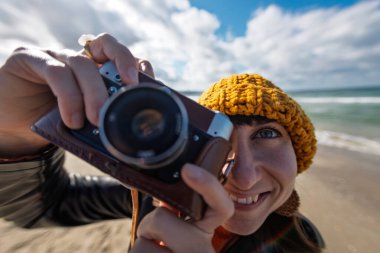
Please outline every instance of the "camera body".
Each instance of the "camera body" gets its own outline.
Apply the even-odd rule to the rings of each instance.
[[[185,163],[194,163],[207,170],[217,177],[221,176],[223,166],[230,150],[229,140],[233,127],[227,116],[210,110],[143,73],[139,73],[139,85],[132,87],[124,86],[113,62],[107,62],[100,67],[99,71],[102,76],[110,96],[101,109],[98,128],[87,121],[82,129],[75,130],[65,127],[56,108],[43,117],[33,125],[32,129],[53,143],[69,151],[88,162],[107,174],[117,179],[127,187],[136,188],[141,191],[167,203],[180,211],[182,215],[197,219],[201,218],[205,209],[205,204],[200,196],[189,188],[181,179],[180,172]]]

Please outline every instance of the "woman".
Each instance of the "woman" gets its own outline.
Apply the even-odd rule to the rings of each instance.
[[[320,252],[323,245],[323,240],[314,226],[297,212],[299,201],[298,196],[294,189],[296,175],[309,167],[313,156],[316,150],[316,143],[313,126],[299,105],[271,82],[258,75],[241,74],[231,76],[221,80],[210,87],[199,99],[199,103],[211,109],[220,111],[230,116],[235,128],[231,139],[235,161],[235,165],[224,187],[234,205],[234,214],[230,217],[219,218],[219,226],[213,219],[206,226],[202,220],[200,224],[194,224],[203,232],[213,235],[212,242],[217,252]],[[139,236],[146,239],[159,239],[169,243],[168,248],[183,247],[184,243],[180,246],[174,245],[181,233],[186,235],[187,229],[180,230],[162,229],[165,223],[168,228],[177,223],[169,212],[155,213],[161,211],[156,209],[141,222]],[[225,208],[220,206],[222,201],[229,202],[221,197],[214,203],[210,204],[210,208],[215,210]],[[195,244],[202,245],[202,252],[209,252],[204,250],[206,244],[200,239]],[[175,242],[171,242],[170,237],[176,238]],[[154,245],[150,249],[145,251],[153,251]],[[153,243],[145,240],[145,244]],[[146,245],[141,248],[150,247]]]
[[[235,161],[235,165],[224,187],[214,176],[192,164],[185,164],[181,177],[189,186],[202,195],[208,206],[204,219],[194,222],[185,222],[177,218],[164,203],[158,208],[152,207],[152,198],[139,194],[140,206],[135,224],[137,228],[137,239],[132,238],[132,252],[319,252],[323,246],[323,241],[313,224],[297,212],[299,202],[294,187],[296,175],[308,168],[315,151],[316,143],[312,124],[299,105],[273,84],[259,75],[232,75],[215,84],[201,96],[199,103],[209,108],[220,111],[230,116],[235,126],[231,140],[232,148],[231,156]],[[63,152],[30,131],[30,125],[57,103],[63,120],[68,127],[80,129],[86,117],[97,126],[99,109],[107,98],[107,92],[94,62],[100,64],[110,60],[114,61],[125,85],[137,85],[137,70],[155,76],[148,61],[136,59],[129,50],[110,35],[103,34],[86,43],[86,55],[67,50],[61,51],[29,49],[19,48],[7,61],[0,71],[0,132],[1,142],[0,187],[2,191],[0,206],[0,215],[24,227],[36,227],[48,224],[78,225],[111,218],[131,217],[132,212],[130,192],[115,181],[104,178],[88,178],[69,175],[62,169]]]

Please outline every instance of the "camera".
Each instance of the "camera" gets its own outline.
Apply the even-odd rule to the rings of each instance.
[[[32,126],[33,130],[53,143],[69,151],[93,165],[102,171],[118,180],[127,187],[134,188],[165,202],[179,210],[182,215],[197,219],[201,218],[206,206],[200,195],[190,189],[182,180],[180,174],[182,166],[186,163],[194,163],[218,177],[223,177],[222,167],[226,165],[226,159],[230,149],[229,139],[233,128],[232,124],[226,115],[205,108],[189,98],[158,81],[140,72],[138,86],[129,87],[123,84],[115,66],[112,62],[107,62],[98,68],[110,96],[101,108],[98,128],[87,121],[82,129],[76,130],[67,128],[63,123],[56,108],[44,116]]]

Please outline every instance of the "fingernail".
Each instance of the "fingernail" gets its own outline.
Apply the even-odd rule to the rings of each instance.
[[[83,124],[83,120],[84,121],[82,113],[78,112],[74,113],[73,113],[71,117],[71,123],[74,129],[75,128],[81,128]]]
[[[132,67],[128,69],[127,73],[129,78],[132,83],[130,84],[137,84],[138,82],[138,70],[137,72],[136,68]]]
[[[200,179],[202,176],[202,172],[200,168],[196,167],[190,165],[186,167],[186,171],[189,177],[191,177],[193,179]]]
[[[153,78],[154,78],[154,73],[150,65],[147,64],[143,62],[143,63],[140,64],[140,67],[143,73],[148,75]]]

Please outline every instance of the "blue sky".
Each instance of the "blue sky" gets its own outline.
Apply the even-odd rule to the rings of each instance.
[[[217,32],[219,36],[225,36],[226,33],[230,32],[236,36],[243,36],[246,30],[246,24],[247,22],[253,14],[254,10],[261,8],[265,8],[270,5],[276,5],[290,12],[303,12],[321,8],[329,8],[334,7],[341,8],[349,6],[357,2],[352,0],[333,1],[329,0],[279,0],[275,1],[261,0],[219,0],[215,1],[211,0],[190,0],[191,5],[208,11],[216,15],[221,22],[220,27]]]
[[[0,6],[0,63],[6,60],[14,48],[22,46],[81,49],[76,40],[83,33],[98,34],[104,32],[110,33],[129,48],[135,56],[147,59],[153,64],[157,77],[171,87],[183,90],[202,90],[215,81],[234,73],[259,73],[286,90],[358,87],[380,85],[380,0],[346,1],[317,1],[207,0],[56,0],[52,1],[30,0],[2,0]]]

